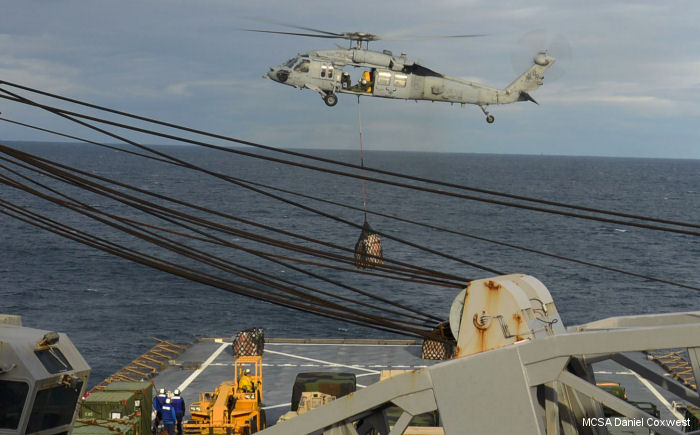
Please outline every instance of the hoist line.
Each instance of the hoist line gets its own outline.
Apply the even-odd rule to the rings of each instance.
[[[140,264],[210,286],[234,293],[239,294],[287,308],[291,308],[308,313],[386,332],[415,337],[439,339],[430,331],[407,331],[403,328],[398,330],[357,320],[348,316],[343,312],[335,312],[320,307],[305,305],[299,302],[270,297],[252,290],[248,287],[238,285],[230,281],[224,281],[217,277],[151,256],[126,249],[116,244],[112,246],[106,245],[78,236],[79,230],[68,226],[64,230],[39,224],[37,221],[41,218],[48,219],[40,215],[32,214],[30,218],[23,218],[5,210],[0,210],[1,213],[22,221],[26,223],[83,244]],[[0,205],[7,208],[6,201],[0,199]]]
[[[357,291],[361,294],[378,300],[382,302],[392,304],[402,309],[410,311],[421,315],[427,318],[432,318],[435,320],[440,320],[437,317],[421,312],[409,307],[404,306],[400,304],[396,304],[395,302],[387,300],[383,298],[376,297],[376,296],[369,293],[358,290]],[[111,198],[141,210],[149,213],[154,214],[148,210],[142,207],[136,206],[125,201],[117,198]],[[71,179],[72,182],[76,180],[72,177],[67,177],[71,174],[58,174],[63,175],[67,178]],[[155,214],[156,215],[162,218],[164,218],[160,213],[159,209]],[[136,198],[135,201],[141,201],[140,199]],[[73,184],[79,184],[77,181]],[[151,207],[154,204],[149,203]],[[44,167],[45,170],[49,168]],[[120,196],[122,194],[117,192]],[[25,153],[19,152],[17,152],[23,154]],[[89,189],[89,190],[93,191],[95,190]],[[116,193],[113,190],[112,193]],[[244,247],[243,250],[247,250]],[[102,194],[106,197],[107,195]],[[99,187],[104,187],[103,185]],[[178,211],[174,213],[179,213]],[[406,315],[405,313],[401,315]],[[133,197],[130,198],[134,199]]]
[[[241,182],[292,195],[324,203],[367,213],[431,229],[449,233],[506,247],[583,265],[635,277],[693,290],[700,290],[700,287],[645,275],[612,267],[560,255],[487,238],[430,224],[420,222],[385,213],[360,208],[339,202],[313,196],[249,180],[231,177]],[[170,164],[182,166],[174,162],[149,155],[139,153],[122,148],[110,146],[78,137],[64,134],[59,132],[3,118],[1,120],[64,137],[93,144],[111,149]],[[385,277],[387,275],[381,275],[366,271],[360,272],[354,269],[342,268],[325,264],[314,263],[321,267]],[[457,288],[462,286],[454,284],[435,284],[410,280],[406,278],[392,277],[392,279],[399,279],[422,283],[429,285],[439,285]],[[286,257],[291,261],[297,261],[312,264],[308,261]],[[267,255],[275,255],[268,252]]]
[[[183,142],[255,158],[342,176],[359,179],[442,195],[483,202],[510,207],[596,221],[660,231],[696,236],[700,236],[700,232],[659,226],[583,214],[543,208],[524,204],[514,203],[430,188],[354,174],[271,157],[229,148],[222,147],[202,142],[144,129],[61,109],[54,108],[27,100],[0,95],[0,98],[31,105],[45,109],[60,115],[68,114],[82,118],[164,138]],[[641,219],[651,221],[668,223],[674,225],[700,228],[700,225],[656,219],[630,215],[629,218]],[[604,214],[615,214],[611,212],[593,211]],[[9,91],[0,88],[2,92],[9,93]],[[246,145],[245,141],[239,142]],[[565,204],[560,207],[567,207]]]
[[[208,132],[125,112],[62,96],[6,81],[0,79],[0,84],[4,84],[31,92],[118,115],[200,135],[285,154],[356,169],[363,169],[356,165],[349,163],[284,149]],[[376,168],[364,167],[365,170],[373,172],[457,189],[470,191],[559,207],[615,216],[686,227],[700,228],[700,224],[696,224],[657,218],[576,205],[501,192],[469,186],[460,185]],[[227,147],[220,150],[232,152]],[[545,209],[537,211],[552,213]]]
[[[82,121],[74,119],[70,115],[112,125],[117,124],[110,121],[102,120],[89,116],[66,111],[37,103],[3,89],[0,90],[22,100],[26,104],[42,108],[86,127],[160,156],[168,158],[183,165],[189,169],[200,171],[264,195],[311,212],[346,224],[361,229],[363,226],[341,218],[304,205],[255,188],[230,179],[226,176],[186,162],[132,141]],[[450,255],[385,233],[376,232],[382,236],[430,253],[482,270],[501,275],[501,271]],[[138,128],[124,125],[123,126],[115,125],[120,127],[136,131],[143,130]],[[150,132],[150,133],[161,137],[162,133]],[[215,146],[201,143],[204,147],[211,147]],[[182,141],[191,142],[187,139],[178,138]],[[368,257],[376,257],[371,254],[367,254]],[[147,131],[140,131],[147,134]]]
[[[362,124],[361,120],[360,101],[360,95],[357,95],[358,120],[359,140],[360,150],[361,174],[364,178],[364,162],[363,141]],[[363,208],[364,212],[364,222],[367,222],[367,201],[366,186],[366,182],[363,177],[361,181],[362,185]]]

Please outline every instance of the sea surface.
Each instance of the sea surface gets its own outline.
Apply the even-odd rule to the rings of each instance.
[[[0,214],[2,258],[0,262],[0,312],[21,315],[25,326],[67,332],[93,369],[89,384],[94,385],[153,346],[153,337],[184,343],[201,336],[231,336],[243,328],[263,327],[269,337],[401,337],[396,335],[287,309],[203,285],[104,253]],[[700,161],[620,158],[418,153],[365,151],[365,165],[462,185],[596,208],[700,224]],[[700,240],[693,236],[549,214],[367,182],[367,209],[498,241],[672,281],[700,287]],[[368,221],[377,230],[505,273],[526,273],[537,277],[549,288],[566,326],[612,316],[700,309],[700,292],[574,263],[369,214]],[[356,228],[260,194],[203,173],[89,145],[41,143],[11,143],[12,147],[91,173],[253,221],[352,248],[361,232]],[[224,152],[187,146],[157,147],[158,150],[214,172],[362,207],[362,186],[360,180]],[[316,267],[313,271],[445,318],[458,289],[380,279]],[[160,253],[147,244],[2,183],[0,198],[133,248]],[[384,256],[472,279],[494,276],[489,272],[384,239]],[[342,290],[247,254],[207,244],[209,252],[263,271],[333,292]],[[157,220],[123,204],[55,183],[65,192],[103,210],[150,222]],[[363,212],[278,193],[282,196],[362,225]],[[359,163],[359,151],[313,151],[307,153],[355,164]],[[247,152],[319,165],[308,160],[246,148]],[[227,222],[231,226],[267,235],[275,234],[242,224]],[[228,235],[227,239],[255,249],[261,246]],[[34,174],[32,179],[49,184],[48,178]],[[177,261],[175,254],[160,254]],[[334,168],[355,173],[354,169]],[[15,176],[0,168],[2,174]]]

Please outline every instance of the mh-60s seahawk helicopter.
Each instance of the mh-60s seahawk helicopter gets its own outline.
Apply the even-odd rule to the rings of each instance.
[[[310,89],[319,93],[328,106],[336,106],[339,93],[397,99],[438,101],[464,104],[473,104],[479,106],[485,115],[488,123],[494,123],[494,116],[487,111],[487,106],[495,104],[508,104],[520,101],[531,101],[537,104],[528,92],[536,90],[543,84],[544,73],[556,60],[546,51],[540,51],[534,56],[533,63],[527,70],[504,89],[495,88],[441,74],[407,58],[406,53],[395,57],[389,49],[381,52],[369,50],[369,42],[386,39],[373,34],[360,32],[338,33],[281,23],[276,24],[313,32],[305,33],[268,30],[242,29],[248,31],[333,39],[345,39],[355,42],[356,46],[345,49],[339,47],[335,50],[316,50],[297,55],[279,66],[270,68],[264,78],[300,89]],[[358,81],[354,83],[346,69],[347,66],[364,69]],[[451,35],[430,38],[454,38],[484,36],[480,35]]]

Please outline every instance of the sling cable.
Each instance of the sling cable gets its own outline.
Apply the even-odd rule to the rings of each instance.
[[[367,218],[367,202],[366,183],[364,171],[364,155],[360,103],[360,97],[358,94],[357,99],[359,140],[360,148],[361,176],[364,217],[364,221],[360,235],[355,245],[355,267],[358,269],[364,269],[371,268],[384,263],[383,258],[383,252],[380,237],[372,228],[369,224]]]

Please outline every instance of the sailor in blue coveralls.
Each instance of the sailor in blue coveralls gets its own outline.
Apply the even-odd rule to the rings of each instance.
[[[167,396],[165,390],[161,388],[158,395],[153,399],[153,407],[156,412],[156,415],[152,431],[154,435],[157,433],[158,427],[162,419],[162,407],[165,403]]]
[[[179,389],[175,389],[173,393],[175,395],[171,399],[173,407],[175,411],[177,423],[177,431],[178,435],[183,435],[182,427],[182,423],[183,417],[185,413],[185,400],[181,397],[181,393]]]
[[[169,435],[174,435],[174,430],[175,424],[177,420],[175,410],[170,398],[167,398],[161,409],[163,422],[164,426],[167,431]]]

